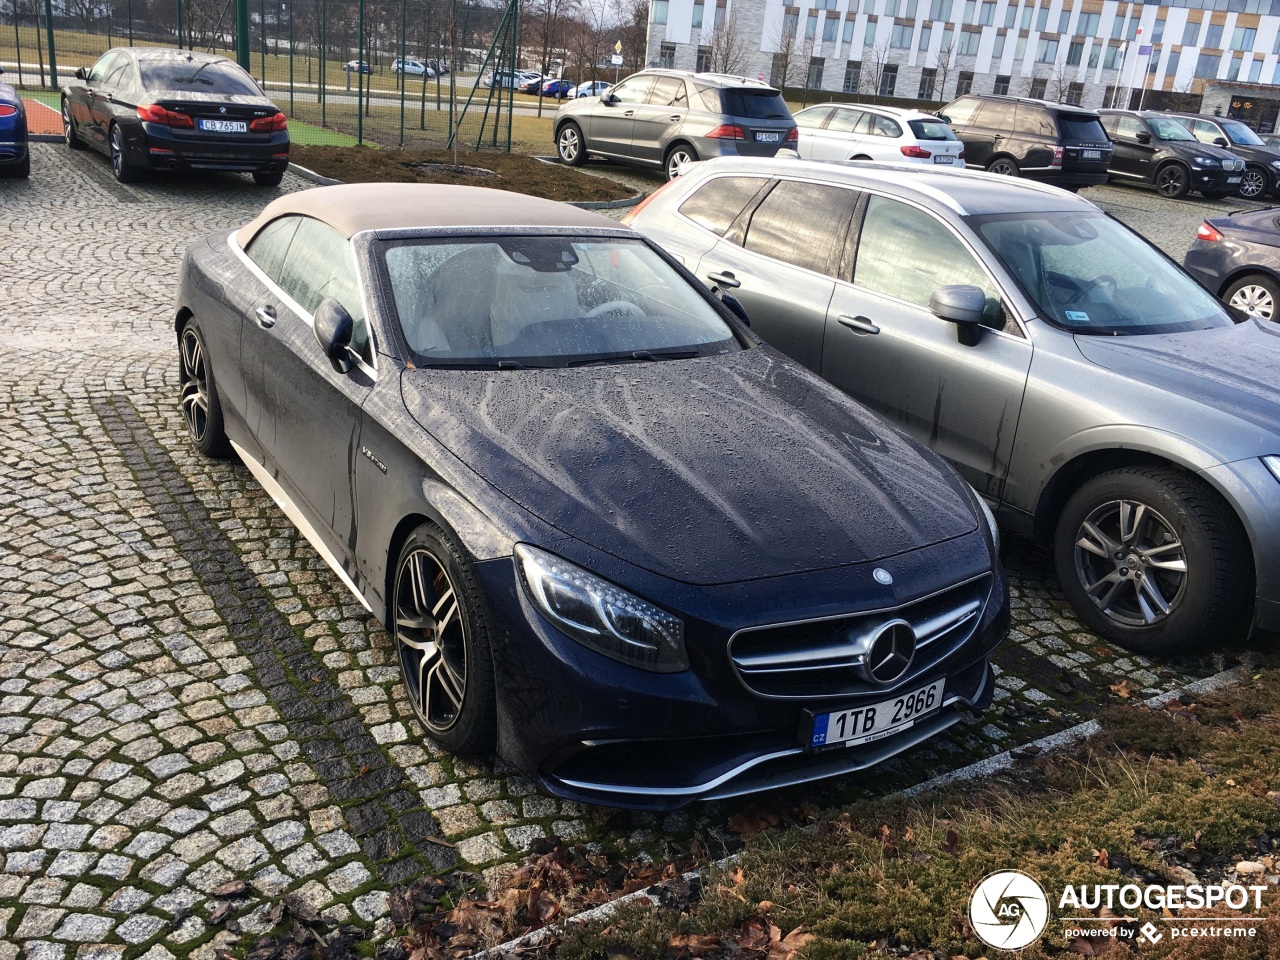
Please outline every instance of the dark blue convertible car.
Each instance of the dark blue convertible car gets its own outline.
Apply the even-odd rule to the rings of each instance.
[[[612,805],[659,808],[849,773],[895,755],[956,723],[963,708],[987,706],[994,690],[988,655],[1008,629],[1008,597],[993,520],[971,488],[931,452],[757,338],[685,270],[640,234],[595,214],[545,200],[479,188],[367,183],[286,194],[244,228],[198,241],[184,258],[174,318],[183,411],[193,443],[207,455],[234,451],[367,609],[393,633],[406,692],[426,734],[456,753],[497,752],[559,795]]]
[[[0,82],[0,176],[27,178],[30,173],[30,158],[26,114],[23,102],[13,87]]]

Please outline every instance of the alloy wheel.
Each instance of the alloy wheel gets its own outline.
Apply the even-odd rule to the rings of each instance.
[[[1121,499],[1099,504],[1081,523],[1076,536],[1074,553],[1076,573],[1086,594],[1110,620],[1125,626],[1148,626],[1165,619],[1175,610],[1184,593],[1188,571],[1186,550],[1172,525],[1152,507],[1137,500]]]
[[[1158,172],[1156,186],[1159,193],[1165,197],[1174,198],[1183,196],[1187,191],[1187,183],[1186,174],[1180,166],[1171,165]]]
[[[62,104],[62,119],[64,130],[64,140],[67,146],[72,147],[75,141],[75,135],[71,121],[69,104],[64,100]]]
[[[114,174],[119,178],[121,174],[125,161],[123,153],[123,144],[119,125],[114,125],[111,130],[110,141],[110,158]]]
[[[581,143],[576,129],[569,125],[561,132],[559,140],[559,151],[561,159],[567,163],[572,163],[576,160],[581,149]]]
[[[1249,284],[1239,288],[1231,297],[1229,301],[1229,306],[1237,308],[1252,316],[1268,321],[1276,319],[1276,301],[1270,290],[1260,284]]]
[[[1003,176],[1012,176],[1016,175],[1016,170],[1012,164],[1006,161],[998,160],[991,165],[987,170],[992,173]]]
[[[1240,196],[1250,199],[1258,197],[1266,191],[1267,185],[1265,174],[1255,169],[1247,169],[1244,174],[1238,191]]]
[[[183,418],[191,436],[196,443],[203,441],[208,430],[210,404],[204,344],[196,330],[188,326],[183,332],[181,340],[180,403]]]
[[[467,619],[460,607],[456,589],[441,561],[429,550],[418,548],[403,556],[397,575],[395,598],[395,633],[400,661],[409,699],[419,718],[432,734],[445,733],[456,725],[463,711],[467,673]]]
[[[667,160],[666,172],[669,179],[673,179],[678,176],[680,167],[687,163],[694,162],[695,158],[690,150],[682,147],[677,147],[669,156]]]

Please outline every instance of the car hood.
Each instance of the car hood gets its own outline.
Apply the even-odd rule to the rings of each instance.
[[[1160,334],[1123,337],[1075,336],[1080,352],[1093,363],[1179,396],[1195,398],[1208,407],[1237,417],[1280,436],[1280,325],[1250,319],[1230,327],[1173,334]]]
[[[962,482],[938,458],[797,365],[766,347],[698,359],[564,369],[481,371],[410,369],[402,375],[402,398],[414,419],[487,481],[536,516],[569,535],[652,572],[686,583],[713,584],[763,578],[879,559],[969,533],[977,527],[976,514]]]

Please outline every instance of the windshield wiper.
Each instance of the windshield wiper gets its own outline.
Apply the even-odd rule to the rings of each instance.
[[[686,359],[699,356],[699,351],[674,351],[656,352],[640,350],[626,354],[582,359],[568,362],[565,367],[576,367],[617,363],[648,362],[657,362],[665,360]]]

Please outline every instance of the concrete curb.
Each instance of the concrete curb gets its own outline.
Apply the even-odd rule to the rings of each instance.
[[[293,173],[302,178],[322,186],[333,185],[340,185],[342,181],[326,177],[291,161],[288,168],[289,172]]]
[[[1011,768],[1020,752],[1030,747],[1040,748],[1035,755],[1069,746],[1097,733],[1101,728],[1095,720],[1089,720],[1067,729],[995,755],[889,795],[887,799],[912,797],[956,783],[991,775]],[[498,960],[516,955],[571,927],[611,916],[621,907],[644,898],[656,900],[655,885],[626,895],[515,939],[473,954],[465,960]],[[1203,694],[1221,689],[1246,679],[1254,668],[1240,665],[1182,687],[1138,702],[1147,707],[1158,707],[1186,693]],[[722,869],[736,862],[739,856],[735,854],[711,864],[714,869]],[[683,874],[683,879],[688,880],[700,877],[707,867]]]

